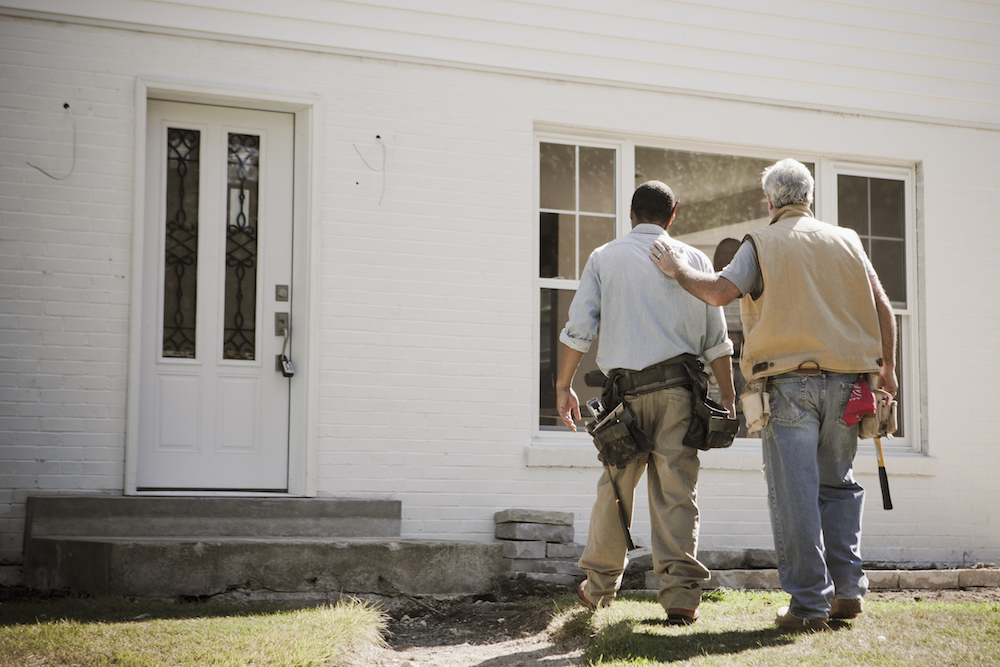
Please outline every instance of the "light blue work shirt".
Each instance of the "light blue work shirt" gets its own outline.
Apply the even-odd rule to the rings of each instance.
[[[676,280],[663,274],[648,256],[657,238],[671,245],[684,247],[689,263],[699,271],[713,273],[712,261],[699,250],[670,238],[663,228],[654,224],[644,223],[635,226],[629,234],[596,249],[586,263],[577,292],[570,306],[566,325],[560,335],[560,342],[585,354],[600,332],[596,364],[607,375],[614,368],[640,370],[684,353],[698,355],[708,362],[733,352],[722,308],[710,306],[685,291]]]

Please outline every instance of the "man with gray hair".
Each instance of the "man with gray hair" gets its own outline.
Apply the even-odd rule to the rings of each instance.
[[[748,234],[731,263],[718,273],[698,272],[684,259],[682,250],[656,241],[649,256],[664,273],[677,279],[684,289],[711,305],[724,306],[740,296],[744,338],[740,367],[749,387],[740,397],[746,414],[769,398],[769,419],[762,427],[762,444],[770,514],[782,588],[791,595],[790,605],[779,610],[775,624],[784,629],[811,630],[827,628],[827,619],[851,619],[861,613],[869,582],[862,568],[860,545],[864,490],[853,477],[853,462],[857,449],[858,425],[848,426],[843,415],[855,383],[863,376],[893,396],[897,390],[895,367],[896,327],[891,305],[855,231],[815,220],[811,211],[814,181],[806,166],[787,158],[764,170],[761,180],[772,220],[770,226]]]

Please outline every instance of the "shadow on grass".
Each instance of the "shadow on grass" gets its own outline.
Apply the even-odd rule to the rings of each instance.
[[[658,626],[675,629],[666,619],[646,619],[637,623],[631,620],[622,621],[604,629],[594,645],[587,649],[585,656],[588,660],[644,659],[663,662],[686,660],[699,656],[720,655],[735,655],[748,651],[771,647],[785,646],[796,642],[801,633],[789,632],[773,627],[754,630],[736,630],[716,632],[698,631],[680,634],[669,634],[659,630]],[[839,630],[850,626],[845,623],[831,624],[831,630]]]

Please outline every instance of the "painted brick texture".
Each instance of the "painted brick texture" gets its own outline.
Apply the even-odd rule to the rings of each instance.
[[[923,357],[926,375],[926,447],[941,463],[935,476],[891,474],[896,511],[880,510],[876,477],[862,476],[871,494],[865,519],[865,557],[886,562],[961,564],[964,559],[1000,559],[1000,496],[990,471],[996,468],[997,416],[990,411],[958,425],[953,418],[973,396],[986,396],[1000,370],[996,361],[954,363],[957,349],[993,349],[998,337],[998,305],[960,288],[954,267],[968,265],[977,285],[992,284],[999,270],[991,257],[998,230],[983,224],[998,188],[989,170],[1000,144],[995,132],[811,112],[659,92],[375,59],[6,17],[0,26],[0,345],[0,564],[19,564],[25,496],[32,493],[122,493],[124,478],[132,243],[134,79],[140,75],[317,95],[323,99],[319,228],[317,454],[313,464],[321,496],[389,497],[401,500],[403,537],[492,541],[495,511],[513,507],[573,513],[577,541],[584,541],[600,467],[526,467],[525,448],[564,445],[567,440],[535,436],[536,256],[534,128],[576,136],[590,131],[694,150],[734,150],[767,156],[824,155],[847,161],[918,161],[924,183],[920,196]],[[702,545],[713,548],[772,548],[763,477],[758,470],[705,469],[701,477]],[[76,122],[76,163],[71,177],[56,182],[26,165],[28,160],[62,176],[70,167],[72,131],[63,103],[70,102]],[[648,545],[648,508],[642,483],[636,492],[635,541]]]

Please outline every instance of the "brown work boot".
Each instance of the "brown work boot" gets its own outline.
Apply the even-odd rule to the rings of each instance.
[[[826,618],[802,619],[791,614],[788,607],[781,607],[778,612],[774,623],[781,629],[792,631],[809,631],[814,632],[830,629]]]
[[[694,610],[678,608],[671,608],[667,610],[668,625],[690,625],[696,622],[699,617],[698,611]]]
[[[578,599],[581,604],[587,607],[596,608],[596,605],[589,600],[586,595],[585,588],[588,580],[584,579],[580,584],[578,588]]]
[[[857,598],[834,598],[832,602],[829,614],[829,619],[853,619],[863,613],[863,599],[859,597]]]

